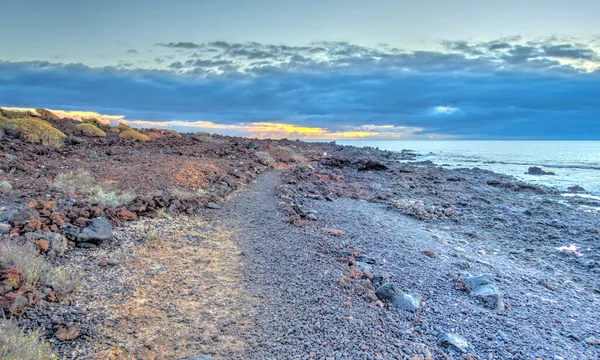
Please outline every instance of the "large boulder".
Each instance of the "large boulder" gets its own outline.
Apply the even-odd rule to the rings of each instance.
[[[77,243],[89,243],[97,245],[110,240],[113,238],[112,226],[108,220],[109,219],[104,218],[94,218],[89,221],[88,226],[81,231],[77,236]]]

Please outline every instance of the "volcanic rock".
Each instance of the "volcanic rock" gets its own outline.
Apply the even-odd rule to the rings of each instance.
[[[467,351],[469,345],[466,339],[459,335],[454,333],[440,333],[437,337],[437,342],[439,346],[451,348],[455,350],[463,353]]]
[[[490,278],[486,275],[482,275],[474,276],[468,273],[463,273],[460,280],[463,282],[470,295],[479,298],[485,303],[486,307],[497,310],[502,311],[504,310],[504,305],[501,294],[496,286]]]
[[[77,236],[77,242],[80,243],[86,242],[98,245],[106,241],[111,240],[113,236],[112,227],[109,221],[105,218],[94,218],[89,221],[89,225],[84,229]]]

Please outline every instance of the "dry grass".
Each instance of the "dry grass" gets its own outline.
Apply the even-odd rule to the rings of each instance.
[[[149,137],[135,130],[131,129],[128,129],[121,132],[120,131],[119,137],[130,140],[137,141],[149,141],[150,139]]]
[[[13,119],[0,117],[0,129],[2,129],[10,135],[20,138],[32,143],[39,143],[47,147],[58,148],[62,146],[66,135],[45,121],[40,119],[31,117],[15,118]]]
[[[95,125],[91,123],[81,123],[76,126],[77,129],[84,135],[90,137],[106,137],[106,133]]]
[[[52,188],[59,190],[66,193],[70,196],[80,193],[88,195],[90,201],[99,203],[104,206],[117,207],[128,203],[134,199],[135,195],[125,192],[119,193],[115,191],[108,190],[102,186],[97,184],[95,179],[89,171],[83,170],[79,170],[75,172],[71,171],[57,175],[52,183]]]
[[[199,353],[212,353],[217,358],[240,358],[246,345],[244,335],[252,324],[253,311],[255,300],[243,285],[242,256],[230,232],[193,217],[187,218],[183,217],[172,220],[159,220],[161,238],[153,242],[140,242],[135,248],[135,254],[128,266],[131,278],[135,279],[136,287],[133,294],[124,300],[123,304],[107,315],[116,325],[106,329],[107,335],[116,340],[110,350],[124,358],[156,358],[175,359]],[[125,231],[133,236],[148,231],[148,226],[156,226],[156,218],[150,222],[137,222]],[[130,330],[133,323],[138,331],[133,335]],[[153,347],[150,351],[144,344],[151,343]],[[196,239],[194,244],[190,243],[189,236]],[[152,276],[148,276],[149,269],[154,269]],[[127,322],[116,320],[126,318]]]
[[[29,242],[23,243],[18,243],[13,240],[2,240],[0,243],[0,268],[4,269],[6,268],[13,267],[21,271],[25,283],[37,288],[43,285],[50,286],[59,297],[63,297],[72,292],[78,285],[80,281],[78,277],[68,275],[63,269],[51,266],[47,261],[45,257],[39,254],[34,244]]]
[[[51,360],[58,359],[52,352],[50,345],[41,340],[39,332],[24,333],[12,320],[0,319],[0,359],[9,360]]]
[[[47,275],[51,269],[44,257],[39,254],[33,243],[29,243],[19,244],[14,241],[6,240],[0,241],[0,267],[3,268],[15,267],[22,272],[25,283],[37,287],[44,283]]]
[[[90,201],[98,203],[106,207],[108,206],[113,207],[118,207],[126,204],[133,200],[135,196],[127,192],[122,193],[118,193],[114,191],[109,191],[100,186],[95,186],[90,189]]]
[[[95,183],[95,179],[89,171],[83,170],[79,170],[76,172],[70,171],[57,175],[54,179],[52,183],[52,188],[59,190],[66,193],[71,196],[72,196],[79,192],[84,193],[88,193]]]

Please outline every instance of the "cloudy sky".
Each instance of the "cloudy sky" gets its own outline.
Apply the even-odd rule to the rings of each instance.
[[[205,131],[247,136],[328,139],[600,139],[600,1],[492,0],[365,1],[361,0],[216,0],[114,0],[92,1],[68,0],[22,0],[3,3],[0,35],[0,107],[41,107],[65,111],[74,116],[96,114],[113,121],[123,120],[137,126],[173,128],[182,131]]]

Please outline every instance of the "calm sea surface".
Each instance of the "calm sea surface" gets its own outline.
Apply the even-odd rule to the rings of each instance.
[[[588,194],[600,195],[600,141],[336,141],[340,144],[346,145],[375,147],[383,150],[398,151],[405,149],[413,150],[420,154],[419,161],[430,160],[438,165],[450,168],[465,167],[471,168],[476,167],[514,176],[527,182],[552,186],[564,191],[570,186],[577,185],[582,186]],[[534,176],[524,174],[530,166],[539,166],[545,170],[555,172],[556,176]]]

